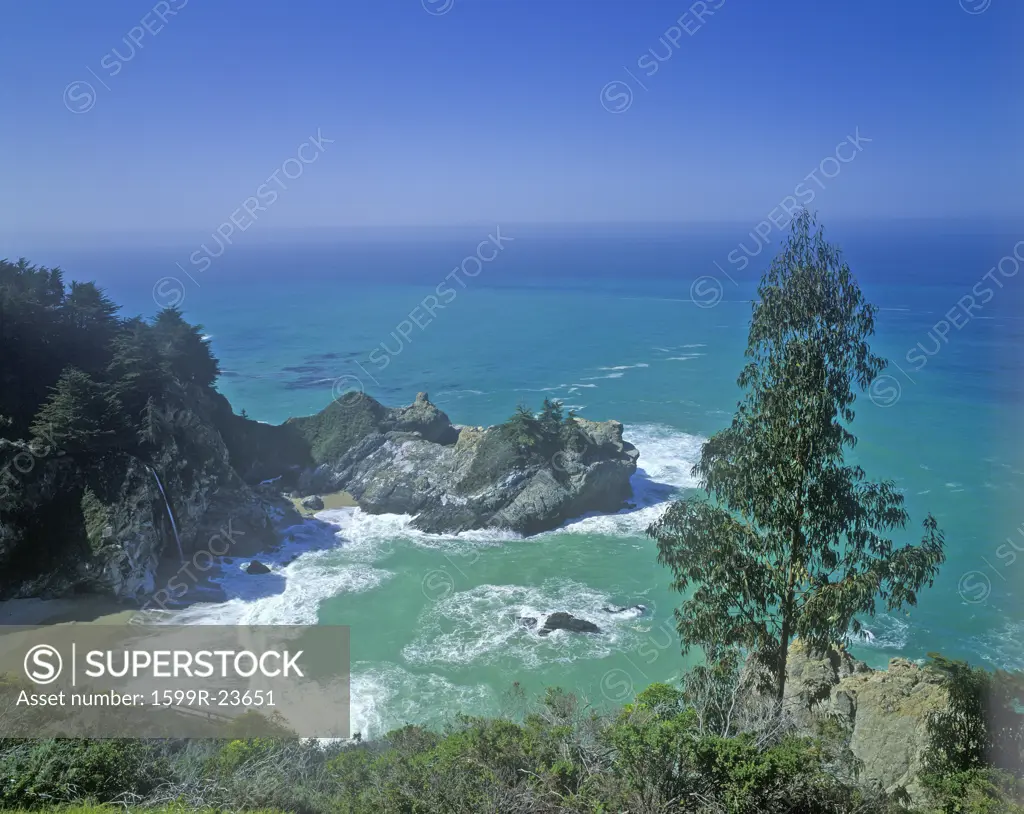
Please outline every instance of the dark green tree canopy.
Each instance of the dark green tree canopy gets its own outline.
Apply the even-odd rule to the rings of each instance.
[[[19,439],[33,436],[66,439],[65,451],[97,453],[116,441],[127,452],[138,452],[139,439],[152,438],[155,417],[163,406],[180,401],[184,387],[211,388],[219,374],[219,368],[200,327],[189,324],[177,309],[164,309],[150,324],[141,318],[119,319],[117,306],[93,282],[65,282],[61,270],[36,267],[23,260],[13,262],[2,260],[0,264],[0,393],[0,437]]]
[[[794,223],[791,235],[761,281],[752,314],[745,365],[737,382],[744,392],[731,425],[707,440],[694,471],[708,499],[688,498],[675,503],[648,531],[659,544],[659,560],[673,570],[675,590],[691,593],[676,614],[684,651],[695,644],[712,654],[724,646],[740,646],[756,654],[773,672],[778,699],[783,695],[788,644],[797,636],[820,650],[859,630],[858,615],[874,615],[879,601],[888,611],[916,603],[918,590],[931,583],[944,557],[942,535],[931,515],[925,521],[921,545],[898,546],[889,535],[909,522],[902,495],[891,481],[869,481],[861,468],[845,461],[845,452],[857,443],[851,429],[857,390],[865,388],[886,365],[866,343],[874,331],[874,307],[867,303],[838,249],[828,243],[810,215],[806,212]]]
[[[219,365],[210,348],[209,341],[203,338],[202,325],[192,325],[185,321],[180,310],[170,306],[160,311],[153,323],[153,330],[162,355],[166,359],[171,373],[181,382],[207,387],[212,385],[220,374]]]
[[[122,441],[125,428],[121,407],[110,388],[94,381],[82,371],[68,367],[60,377],[50,396],[40,409],[31,427],[33,436],[56,444],[60,449],[70,452],[99,452]]]

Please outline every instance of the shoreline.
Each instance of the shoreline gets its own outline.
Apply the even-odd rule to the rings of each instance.
[[[115,625],[126,624],[140,610],[114,598],[96,595],[84,595],[72,598],[32,598],[10,599],[0,602],[0,626],[25,626],[81,624],[96,624]]]
[[[84,594],[79,596],[47,598],[34,597],[0,600],[0,627],[82,624],[116,625],[129,624],[132,618],[141,613],[160,611],[152,605],[152,597],[137,601],[96,594]],[[164,611],[171,619],[176,613],[198,605],[218,605],[232,600],[218,583],[226,569],[247,561],[272,559],[274,553],[293,540],[279,527],[279,539],[275,545],[252,556],[233,556],[229,554],[217,559],[215,567],[190,586],[184,594],[168,602]],[[325,509],[313,511],[302,506],[300,498],[289,498],[302,521],[314,520],[320,511],[357,507],[357,502],[346,492],[341,491],[320,495]],[[165,585],[179,573],[181,566],[175,562],[161,562],[156,571],[157,583]]]

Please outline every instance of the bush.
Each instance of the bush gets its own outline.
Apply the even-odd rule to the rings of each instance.
[[[104,803],[135,795],[145,796],[165,780],[169,772],[169,765],[148,742],[134,740],[47,739],[8,749],[0,759],[0,802],[5,807],[22,807],[29,808],[76,800],[86,800]]]

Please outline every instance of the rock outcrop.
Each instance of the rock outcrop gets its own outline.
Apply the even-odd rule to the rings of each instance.
[[[826,654],[811,654],[798,642],[794,642],[788,658],[785,706],[803,731],[814,733],[822,721],[838,724],[854,757],[862,762],[862,777],[877,783],[889,792],[905,787],[913,800],[921,800],[921,790],[917,779],[928,744],[927,723],[929,714],[945,708],[948,700],[941,676],[904,659],[894,657],[886,670],[873,670],[844,651],[832,649]]]
[[[613,512],[622,508],[631,494],[630,478],[636,470],[638,451],[622,439],[622,425],[616,421],[595,422],[576,418],[574,444],[548,454],[525,454],[503,427],[457,427],[421,392],[409,408],[387,409],[365,394],[349,393],[312,418],[294,420],[291,424],[310,439],[317,467],[299,479],[300,494],[346,490],[365,512],[414,515],[413,526],[431,533],[452,533],[481,528],[504,529],[527,534],[553,529],[568,519],[593,512]]]
[[[255,553],[277,543],[271,516],[280,510],[256,493],[237,475],[218,427],[226,401],[197,389],[186,394],[186,406],[163,411],[160,443],[144,460],[115,448],[88,455],[62,451],[59,442],[42,447],[0,440],[0,469],[13,469],[19,475],[6,492],[0,489],[0,590],[8,596],[58,596],[76,592],[99,592],[126,599],[141,599],[166,586],[172,578],[187,591],[197,582],[181,576],[182,565],[198,557],[190,573],[202,573],[218,555]]]
[[[576,633],[601,633],[601,629],[595,624],[586,620],[575,617],[565,612],[554,612],[547,617],[542,627],[537,634],[541,636],[546,636],[557,630],[564,630]]]

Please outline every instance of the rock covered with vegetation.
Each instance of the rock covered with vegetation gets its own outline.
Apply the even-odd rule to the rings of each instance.
[[[630,477],[636,472],[637,450],[622,438],[622,425],[616,421],[595,422],[564,414],[559,403],[546,401],[539,416],[522,406],[507,423],[489,428],[457,427],[421,392],[412,406],[390,410],[363,393],[349,393],[313,417],[293,420],[288,424],[309,440],[317,468],[302,479],[300,490],[305,494],[346,489],[368,513],[414,514],[413,526],[428,532],[448,533],[487,528],[531,534],[557,527],[566,520],[591,512],[613,512],[622,508],[631,494]]]
[[[212,388],[220,371],[199,326],[189,325],[175,308],[164,309],[151,321],[117,316],[118,307],[92,283],[65,283],[61,270],[35,267],[24,261],[0,264],[0,595],[51,595],[77,591],[102,591],[128,598],[153,592],[161,565],[181,564],[203,550],[243,552],[263,548],[275,540],[268,506],[238,475],[249,428],[260,426],[234,415],[226,400]]]

